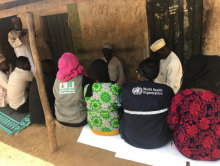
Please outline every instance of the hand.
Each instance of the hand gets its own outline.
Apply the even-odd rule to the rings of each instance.
[[[21,31],[20,36],[19,34],[19,39],[20,39],[27,34],[25,33],[27,32]]]

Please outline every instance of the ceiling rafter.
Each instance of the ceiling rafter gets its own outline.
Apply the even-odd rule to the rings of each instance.
[[[0,4],[3,4],[4,3],[16,1],[17,0],[0,0]]]
[[[84,1],[86,0],[43,0],[41,1],[37,1],[39,2],[32,3],[25,5],[14,7],[9,9],[1,10],[0,11],[0,18],[4,18],[16,15],[21,14],[28,12],[31,12],[43,10],[57,7],[62,6],[79,2]]]

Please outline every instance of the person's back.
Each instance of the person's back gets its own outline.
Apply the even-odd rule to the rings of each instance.
[[[117,100],[119,95],[121,91],[121,87],[116,84],[111,83],[109,75],[108,66],[108,65],[104,60],[100,59],[93,61],[90,67],[90,76],[95,83],[91,84],[88,84],[84,89],[84,95],[87,103],[88,115],[87,120],[88,118],[88,124],[91,130],[96,134],[106,136],[112,136],[118,134],[119,134],[119,114],[117,108]]]
[[[171,130],[173,130],[173,137],[174,143],[177,149],[185,156],[192,159],[197,160],[204,160],[211,161],[220,159],[219,151],[220,143],[219,144],[220,136],[220,117],[219,119],[220,111],[220,77],[218,77],[220,70],[220,56],[193,55],[190,59],[186,65],[183,77],[183,81],[181,89],[182,91],[178,93],[173,99],[171,105],[168,115],[167,120],[168,125]]]
[[[115,135],[119,133],[119,115],[117,109],[117,100],[121,89],[117,84],[107,83],[94,83],[92,86],[92,96],[90,97],[85,97],[87,103],[88,115],[88,122],[89,126],[91,129],[95,134],[108,136]],[[88,84],[85,88],[85,94],[87,93],[87,89],[89,85]]]
[[[29,108],[29,101],[25,102],[28,98],[28,90],[29,84],[32,80],[33,79],[33,75],[30,71],[31,66],[29,61],[28,58],[20,56],[21,57],[18,57],[16,61],[16,65],[17,67],[15,69],[11,74],[9,78],[8,87],[8,98],[10,107],[18,111],[19,112],[28,112]]]
[[[30,89],[29,94],[29,99],[30,117],[30,121],[33,123],[45,124],[45,118],[43,109],[40,98],[38,89],[37,82],[35,78],[33,78]],[[52,115],[55,117],[55,107],[54,109],[55,98],[54,96],[52,87],[53,87],[56,77],[56,67],[53,61],[48,59],[42,61],[42,66],[44,74],[44,82],[50,107]]]
[[[86,119],[87,115],[86,101],[85,100],[83,96],[83,86],[82,88],[83,75],[78,75],[78,76],[71,79],[67,82],[63,82],[57,79],[55,81],[53,91],[56,99],[55,102],[56,118],[57,116],[58,121],[66,123],[75,124],[76,124],[80,123]],[[65,90],[68,89],[70,88],[73,90]]]
[[[66,53],[62,55],[62,56],[59,60],[58,66],[59,68],[55,82],[53,87],[53,91],[55,98],[55,111],[56,117],[59,123],[66,126],[77,127],[83,126],[88,123],[87,122],[87,113],[86,102],[84,98],[83,93],[84,86],[90,83],[92,83],[91,82],[84,70],[84,68],[80,65],[78,60],[76,56],[74,54],[70,53]]]
[[[171,132],[168,127],[166,123],[167,114],[170,106],[171,100],[174,94],[173,90],[169,86],[162,84],[154,83],[153,80],[158,76],[159,70],[159,63],[151,58],[147,58],[139,64],[138,70],[136,71],[138,83],[124,86],[122,92],[121,105],[124,111],[120,124],[120,132],[121,136],[127,143],[131,145],[139,148],[150,149],[158,148],[168,143],[171,139]]]
[[[123,86],[121,105],[124,109],[124,114],[120,123],[120,132],[121,136],[125,141],[131,145],[139,148],[150,149],[161,147],[171,140],[171,132],[166,123],[167,114],[173,95],[173,90],[169,87],[167,85],[159,84],[149,81],[144,81],[139,83]]]
[[[197,160],[216,160],[220,159],[219,152],[219,148],[220,144],[218,140],[220,140],[220,121],[219,117],[220,113],[220,95],[209,91],[200,92],[187,89],[180,92],[173,98],[168,118],[168,124],[170,129],[174,130],[173,138],[176,147],[181,153],[187,157]]]

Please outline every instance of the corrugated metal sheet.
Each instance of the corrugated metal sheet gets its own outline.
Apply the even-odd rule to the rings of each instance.
[[[47,36],[48,41],[47,42],[52,53],[52,58],[56,64],[57,65],[58,65],[58,61],[60,57],[61,57],[63,53],[68,52],[74,53],[74,47],[71,30],[68,26],[68,14],[66,13],[64,14],[62,14],[47,16],[42,17],[44,25],[44,26]]]
[[[201,50],[201,40],[202,24],[203,0],[151,0],[147,2],[148,26],[149,26],[150,44],[151,44],[155,41],[161,38],[164,38],[167,44],[173,52],[174,51],[178,55],[181,61],[184,65],[187,60],[194,54],[199,54]],[[151,55],[153,54],[151,51]]]

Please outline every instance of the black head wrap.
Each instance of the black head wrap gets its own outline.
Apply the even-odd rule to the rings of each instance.
[[[217,56],[196,55],[192,56],[186,65],[185,68],[183,76],[183,84],[182,82],[181,90],[184,90],[188,88],[199,88],[204,89],[210,91],[214,93],[220,94],[220,57],[218,56]]]
[[[110,79],[108,71],[108,67],[107,63],[103,60],[101,59],[97,59],[99,60],[95,60],[90,66],[89,77],[90,75],[90,77],[94,82],[98,80],[99,82],[103,83],[107,83],[111,82]],[[91,83],[87,89],[86,97],[91,97],[92,95],[92,85]]]
[[[47,59],[45,59],[41,61],[43,72],[46,73],[54,74],[58,71],[56,71],[56,66],[53,60]]]
[[[150,58],[148,58],[144,60],[139,64],[138,71],[141,76],[142,77],[146,80],[153,80],[158,76],[159,72],[159,62],[157,60]]]
[[[90,69],[90,76],[94,82],[97,80],[100,82],[105,82],[103,83],[110,82],[110,79],[108,71],[108,67],[107,63],[103,60],[101,59],[97,59],[99,60],[96,60],[91,64]]]

